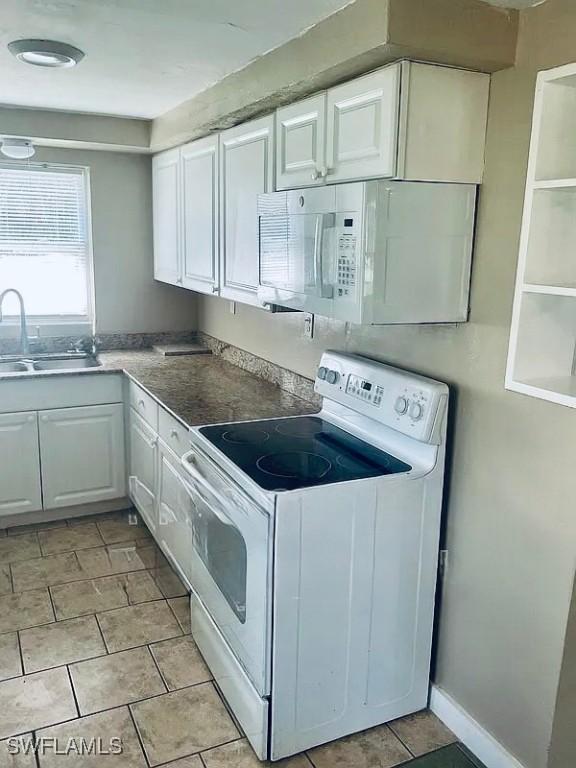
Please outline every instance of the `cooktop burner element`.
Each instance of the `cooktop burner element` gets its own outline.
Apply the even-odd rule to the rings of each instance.
[[[322,478],[331,468],[331,462],[318,454],[295,451],[266,455],[257,460],[257,466],[263,471],[269,474],[284,478],[302,479],[306,481],[313,478]]]
[[[269,439],[269,434],[262,430],[247,429],[240,427],[225,432],[222,436],[223,440],[230,443],[241,445],[260,445]]]
[[[363,441],[317,416],[302,416],[298,417],[202,427],[200,431],[208,440],[265,490],[291,490],[346,481],[407,472],[411,469],[409,465]]]

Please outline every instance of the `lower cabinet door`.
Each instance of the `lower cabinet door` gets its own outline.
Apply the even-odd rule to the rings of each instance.
[[[189,586],[192,586],[192,536],[190,506],[191,502],[180,474],[180,460],[160,440],[159,447],[158,533],[157,539],[163,551],[180,573]]]
[[[59,508],[121,498],[126,495],[125,480],[125,456],[123,414],[123,404],[104,405],[61,409],[39,412],[39,423],[40,447],[44,509]]]
[[[155,433],[137,413],[130,407],[129,420],[130,466],[129,473],[129,491],[131,499],[141,514],[152,533],[155,535],[157,531],[157,507],[156,503],[157,483],[157,453],[158,439]]]
[[[37,412],[0,414],[0,516],[42,510],[42,501]]]

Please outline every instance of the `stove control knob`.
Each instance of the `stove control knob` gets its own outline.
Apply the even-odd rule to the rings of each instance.
[[[409,411],[409,415],[413,421],[418,421],[423,417],[424,411],[422,406],[419,402],[414,402],[410,407]]]
[[[321,380],[325,380],[328,372],[328,368],[321,366],[318,370],[318,378]]]
[[[327,373],[326,378],[327,382],[332,385],[337,383],[340,377],[338,372],[334,370],[329,370]]]
[[[394,408],[396,412],[400,415],[404,415],[408,409],[408,401],[404,396],[399,396],[395,402]]]

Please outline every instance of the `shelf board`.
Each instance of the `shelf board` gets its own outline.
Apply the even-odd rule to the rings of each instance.
[[[576,376],[570,376],[541,377],[524,380],[514,380],[507,382],[507,389],[519,392],[553,402],[562,405],[576,408]]]
[[[525,293],[532,293],[548,295],[571,297],[576,297],[576,287],[571,285],[549,285],[529,283],[524,283],[521,290]]]
[[[534,181],[533,185],[534,189],[553,189],[572,188],[576,188],[576,178],[568,178],[564,179],[560,179],[540,180]]]

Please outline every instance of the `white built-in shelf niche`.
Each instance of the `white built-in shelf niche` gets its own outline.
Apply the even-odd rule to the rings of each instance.
[[[555,69],[540,72],[537,81],[518,266],[506,377],[506,388],[576,408],[576,63]]]

